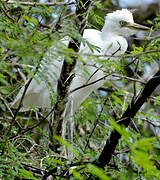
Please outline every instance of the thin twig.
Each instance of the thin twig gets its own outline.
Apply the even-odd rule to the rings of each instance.
[[[70,94],[78,90],[86,87],[96,83],[100,81],[104,80],[110,75],[106,75],[96,80],[91,82],[92,83],[85,84],[74,89],[68,92],[68,94]]]
[[[57,52],[66,54],[70,54],[80,56],[85,56],[100,57],[105,57],[103,58],[108,57],[112,58],[110,57],[119,58],[132,58],[143,55],[148,54],[150,54],[160,52],[160,49],[153,49],[155,50],[142,51],[144,52],[133,54],[122,55],[118,55],[110,56],[112,55],[107,55],[99,54],[101,55],[97,54],[85,53],[73,52],[69,51],[71,52],[64,51],[66,52],[63,51],[63,52],[59,50],[57,50]]]
[[[101,69],[103,68],[103,64],[102,66],[98,67],[97,68],[93,73],[88,79],[86,83],[87,84],[92,77]],[[108,60],[112,57],[120,50],[121,50],[121,46],[119,46],[119,47],[116,51],[111,54],[113,55],[109,55],[111,56],[106,60]]]
[[[1,63],[8,57],[9,53],[9,49],[7,49],[6,53],[2,59],[1,59],[0,63]]]
[[[22,106],[23,100],[27,91],[28,88],[30,84],[33,79],[33,77],[31,77],[25,85],[24,90],[21,97],[19,104],[14,114],[12,121],[10,125],[7,133],[6,136],[10,136],[9,135],[11,131],[12,127],[14,124],[16,120],[16,117],[19,111]],[[43,57],[42,55],[40,59],[40,60],[37,66],[33,75],[35,75],[37,72],[39,68],[40,63]]]
[[[131,117],[131,122],[132,122],[136,130],[140,135],[141,133],[133,119]]]
[[[20,137],[18,136],[21,135],[34,129],[37,127],[49,117],[53,112],[55,108],[55,105],[45,117],[44,117],[40,115],[42,118],[42,120],[41,120],[36,124],[33,126],[23,130],[17,134],[12,136],[9,138],[10,140],[16,137]]]
[[[15,22],[15,20],[9,15],[7,13],[2,7],[1,9],[4,13],[6,17],[12,21],[14,24]]]
[[[12,118],[14,117],[14,115],[12,111],[8,105],[5,101],[5,100],[0,93],[0,98],[5,106],[8,110]],[[18,126],[18,127],[21,131],[23,129],[17,120],[15,120],[15,122]]]
[[[134,102],[130,103],[130,104],[122,116],[121,119],[125,119],[125,120],[118,123],[119,125],[123,125],[126,127],[128,127],[130,123],[132,118],[134,118],[136,114],[142,106],[146,101],[149,96],[150,96],[160,83],[160,69],[146,84],[145,86],[139,93],[134,100]],[[98,161],[95,161],[95,164],[100,167],[102,168],[109,163],[115,150],[117,145],[118,145],[119,140],[121,137],[122,136],[118,131],[114,130],[113,130],[110,135],[106,142],[105,146],[102,152],[99,157]]]
[[[35,69],[35,67],[31,65],[26,64],[22,64],[15,62],[11,60],[10,62],[11,62],[13,66],[17,66],[17,67],[22,69],[27,67],[28,68]]]
[[[132,61],[126,65],[124,66],[127,67],[134,63],[137,59],[137,57],[134,57]]]
[[[156,123],[160,123],[160,122],[158,121],[152,121],[145,118],[142,118],[140,117],[141,120],[144,121],[148,122],[150,124],[154,127],[160,127],[160,124],[159,125],[153,124]],[[138,116],[137,118],[139,118]]]
[[[137,82],[141,83],[145,85],[146,83],[140,80],[132,78],[129,77],[116,74],[109,74],[107,75],[106,75],[90,83],[86,84],[85,84],[74,89],[68,92],[70,93],[67,94],[70,94],[80,89],[87,87],[100,81],[105,80],[108,76],[112,76],[126,79]]]
[[[10,1],[5,0],[3,1],[9,4],[17,4],[18,6],[18,4],[26,6],[45,6],[43,5],[48,6],[53,6],[62,5],[66,6],[73,5],[76,3],[74,2],[48,2],[44,3],[32,2],[28,2],[16,1],[8,0]]]
[[[115,77],[119,77],[120,78],[129,80],[134,82],[138,82],[144,85],[147,83],[143,81],[141,81],[141,80],[129,77],[117,74],[111,74],[111,76]]]
[[[100,118],[102,114],[104,107],[106,103],[106,101],[105,99],[104,105],[101,110],[99,114],[98,115],[98,116],[95,121],[94,126],[87,140],[84,150],[84,152],[89,144],[90,139],[92,136],[98,124]]]
[[[38,168],[38,167],[33,166],[29,164],[26,164],[22,162],[21,164],[25,167],[25,169],[29,170],[33,172],[35,172],[42,175],[42,171],[44,173],[48,172],[46,170]]]

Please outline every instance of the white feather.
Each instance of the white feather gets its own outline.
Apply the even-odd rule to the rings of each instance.
[[[80,51],[82,53],[88,53],[106,55],[113,55],[116,51],[115,55],[120,55],[124,53],[127,49],[128,44],[123,35],[128,36],[135,33],[135,30],[134,32],[128,29],[120,27],[119,21],[124,20],[129,22],[133,22],[133,18],[131,12],[125,9],[116,11],[107,15],[105,20],[105,24],[102,30],[103,31],[99,31],[94,29],[86,29],[84,32],[83,37],[90,43],[100,48],[100,52],[97,51],[91,52],[90,48],[86,45],[81,44]],[[50,108],[51,104],[50,95],[50,91],[46,81],[42,80],[37,74],[36,76],[40,83],[33,79],[27,91],[23,100],[23,107],[20,111],[28,110],[31,105],[37,107],[46,108]],[[86,84],[97,80],[101,78],[105,75],[101,69],[96,72],[88,81],[89,77],[95,72],[97,68],[90,66],[84,65],[79,60],[74,71],[76,75],[71,84],[70,91],[76,88]],[[104,84],[105,80],[103,80],[84,88],[82,88],[74,92],[69,96],[73,101],[73,113],[78,109],[80,105],[93,91],[97,89]],[[60,75],[63,59],[61,57],[57,59],[53,56],[53,60],[51,62],[47,67],[47,71],[44,73],[47,74],[48,80],[56,93],[57,81]],[[22,96],[24,90],[24,86],[20,91],[12,104],[12,107],[16,108],[18,105]],[[86,57],[83,57],[83,60],[90,64],[95,64],[95,62],[87,59]],[[45,64],[45,59],[41,65],[41,72],[45,71],[44,70]],[[47,53],[50,57],[54,50],[53,46]],[[64,43],[66,44],[69,42],[65,40]],[[97,67],[100,67],[100,64],[96,64]]]

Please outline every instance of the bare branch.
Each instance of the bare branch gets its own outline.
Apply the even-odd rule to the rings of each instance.
[[[138,82],[145,85],[146,83],[145,82],[138,79],[131,78],[126,76],[124,76],[117,74],[109,74],[107,75],[106,75],[96,80],[91,82],[92,83],[85,84],[76,88],[71,90],[69,93],[70,94],[78,90],[86,87],[91,86],[91,85],[103,80],[104,80],[109,76],[110,76],[126,79],[134,82]]]
[[[156,127],[160,128],[160,125],[158,125],[156,124],[160,122],[158,121],[152,121],[148,119],[139,117],[141,120],[150,124],[154,127]]]
[[[6,10],[5,10],[4,3],[2,3],[2,4],[4,8],[4,10],[2,7],[1,9],[2,11],[8,19],[9,19],[14,23],[15,23],[15,19],[8,14]],[[3,1],[2,0],[2,2],[3,2]]]
[[[119,125],[123,125],[126,127],[128,127],[131,121],[131,120],[136,114],[149,97],[157,87],[160,83],[160,69],[146,84],[145,86],[135,98],[133,103],[132,101],[122,116],[118,123]],[[106,144],[102,152],[99,157],[98,162],[97,161],[94,163],[98,166],[102,168],[109,163],[118,143],[120,138],[121,138],[121,134],[115,130],[113,130],[106,142]]]
[[[104,109],[105,103],[106,105],[106,101],[105,99],[104,105],[101,110],[99,114],[94,123],[94,126],[87,140],[84,150],[86,150],[87,146],[88,147],[90,139],[92,136],[97,126],[101,116]]]
[[[55,108],[55,105],[47,114],[47,115],[43,117],[41,114],[39,114],[42,119],[36,124],[31,127],[29,127],[25,129],[24,129],[17,134],[10,137],[8,138],[11,140],[15,138],[19,137],[27,132],[28,132],[36,128],[37,127],[46,120],[47,120],[47,119],[53,112]]]
[[[117,74],[112,74],[111,76],[120,78],[129,80],[134,82],[138,82],[145,85],[146,83],[146,82],[141,80],[129,77]]]
[[[44,3],[32,2],[26,2],[18,1],[8,0],[10,1],[5,0],[4,2],[8,3],[9,4],[18,4],[26,6],[44,6],[42,5],[48,6],[52,6],[63,5],[67,6],[75,4],[75,2],[48,2]]]
[[[11,131],[12,127],[16,121],[16,119],[17,115],[21,108],[23,104],[23,100],[27,91],[28,88],[33,78],[32,76],[25,85],[24,90],[21,97],[20,101],[16,110],[14,114],[14,116],[12,116],[12,121],[10,125],[7,134],[6,132],[6,136],[9,136]],[[42,55],[40,58],[40,60],[35,70],[33,75],[35,75],[37,72],[39,68],[40,63],[43,57]]]
[[[82,88],[84,88],[91,85],[103,80],[104,80],[110,75],[107,75],[103,76],[103,77],[91,82],[92,83],[85,84],[74,89],[69,92],[69,94],[70,94]]]
[[[108,60],[113,57],[116,58],[132,58],[143,55],[148,54],[159,53],[160,51],[160,49],[153,49],[155,50],[142,51],[144,52],[134,54],[120,55],[111,55],[99,54],[83,53],[76,52],[72,52],[68,51],[70,52],[64,51],[66,52],[58,50],[57,52],[59,53],[68,54],[74,55],[77,56],[85,56],[100,57],[105,57],[103,58],[108,57],[110,58]],[[136,59],[134,59],[133,62],[129,63],[129,65],[133,63]]]
[[[7,104],[5,100],[0,93],[0,98],[5,106],[6,108],[9,112],[12,118],[14,117],[14,115],[8,104]],[[22,128],[18,121],[15,120],[15,122],[20,130],[22,130]]]

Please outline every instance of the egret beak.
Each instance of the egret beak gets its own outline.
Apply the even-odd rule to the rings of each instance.
[[[150,28],[136,23],[129,23],[128,22],[127,27],[133,30],[141,30],[145,31],[152,30]]]

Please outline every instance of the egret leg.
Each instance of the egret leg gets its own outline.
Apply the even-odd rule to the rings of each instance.
[[[71,145],[73,144],[73,139],[74,127],[73,112],[73,99],[71,98],[68,103],[68,114],[67,118],[68,122],[68,140]],[[68,157],[72,159],[73,157],[73,153],[72,152],[68,150]]]

